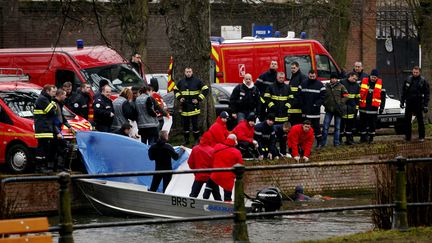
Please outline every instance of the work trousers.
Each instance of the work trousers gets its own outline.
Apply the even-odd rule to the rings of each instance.
[[[188,196],[195,198],[197,198],[200,192],[202,187],[206,182],[204,181],[199,181],[195,180],[193,183],[190,195]]]
[[[141,142],[145,144],[151,145],[157,142],[159,136],[158,131],[158,127],[151,127],[149,128],[139,128],[138,132],[141,137]]]
[[[200,115],[195,115],[193,116],[181,116],[183,125],[183,130],[185,133],[189,133],[190,131],[190,123],[192,123],[192,131],[195,132],[199,132],[198,121],[198,116]]]
[[[156,175],[153,175],[153,179],[151,184],[150,191],[152,191],[156,192],[158,188],[161,181],[163,180],[163,193],[164,193],[167,187],[171,180],[172,176],[172,174],[160,174]]]
[[[376,125],[377,113],[372,114],[363,112],[360,112],[360,134],[362,135],[366,135],[366,134],[374,136],[375,135]]]
[[[411,139],[412,129],[412,124],[411,122],[413,113],[417,117],[418,127],[419,139],[424,139],[425,137],[425,128],[422,107],[418,104],[411,104],[407,103],[405,111],[405,121],[406,125],[405,136],[406,141]]]

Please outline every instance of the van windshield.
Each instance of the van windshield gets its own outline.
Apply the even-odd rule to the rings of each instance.
[[[126,87],[138,86],[140,87],[144,85],[144,81],[134,69],[130,65],[126,64],[117,64],[113,65],[91,68],[81,70],[87,81],[91,84],[93,91],[97,91],[99,88],[99,82],[102,80],[106,80],[111,87],[114,92],[120,93],[121,90]]]

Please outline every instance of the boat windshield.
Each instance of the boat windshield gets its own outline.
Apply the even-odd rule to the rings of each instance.
[[[112,65],[83,69],[82,72],[87,81],[91,84],[93,91],[96,92],[99,88],[99,83],[102,79],[108,81],[108,85],[112,88],[112,91],[119,93],[123,88],[128,87],[136,86],[140,87],[144,85],[144,81],[134,69],[130,65],[126,64],[116,64]]]

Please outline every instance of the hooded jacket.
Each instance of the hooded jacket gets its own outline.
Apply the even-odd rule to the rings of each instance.
[[[255,130],[253,126],[250,126],[247,120],[242,120],[233,130],[232,132],[237,136],[237,140],[240,141],[245,141],[249,143],[253,143],[253,139]]]
[[[327,83],[325,86],[326,90],[324,99],[324,103],[325,111],[328,112],[335,114],[339,116],[346,114],[346,104],[345,104],[348,99],[348,93],[344,85],[343,85],[338,81],[334,83]]]
[[[218,117],[213,125],[209,128],[208,132],[209,132],[211,136],[210,141],[210,145],[213,146],[217,144],[218,143],[223,143],[229,134],[229,132],[227,129],[226,123],[222,121],[223,120],[219,117]]]
[[[314,139],[314,131],[312,127],[310,128],[308,132],[304,132],[303,128],[303,124],[299,124],[292,126],[292,127],[289,132],[288,135],[287,143],[289,148],[291,149],[292,153],[291,155],[294,157],[299,155],[298,147],[300,146],[304,152],[304,156],[309,157],[311,153],[311,149],[313,145]]]
[[[199,145],[194,146],[188,159],[188,164],[191,169],[207,169],[213,167],[213,158],[214,148],[210,144],[210,135],[207,131],[201,137]],[[206,182],[210,177],[210,172],[205,173],[195,173],[195,181]]]
[[[214,149],[213,158],[213,168],[228,168],[232,167],[236,164],[243,164],[243,161],[241,153],[238,149],[235,148],[235,141],[227,138],[223,144],[217,144]],[[221,186],[224,190],[229,191],[233,190],[235,175],[233,172],[213,172],[210,177],[217,185]]]

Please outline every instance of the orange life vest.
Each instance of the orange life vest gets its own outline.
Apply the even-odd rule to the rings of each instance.
[[[372,96],[372,104],[370,104],[374,107],[379,107],[381,103],[382,80],[383,79],[378,79],[376,80],[375,85]],[[366,107],[366,103],[367,97],[369,90],[369,78],[363,78],[360,88],[360,99],[359,106],[360,108],[364,108]]]

